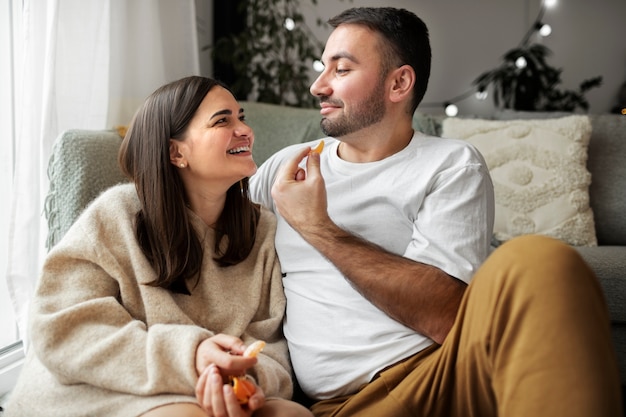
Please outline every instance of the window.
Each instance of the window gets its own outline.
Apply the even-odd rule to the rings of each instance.
[[[20,0],[8,0],[0,3],[0,54],[4,57],[9,57],[0,60],[0,125],[4,131],[0,139],[0,194],[3,198],[0,207],[0,398],[13,386],[18,370],[17,366],[23,357],[23,350],[19,341],[16,321],[9,296],[6,275],[8,263],[9,243],[9,226],[11,207],[9,200],[3,196],[11,196],[14,161],[15,137],[14,114],[13,108],[15,89],[15,77],[14,64],[17,52],[14,43],[13,31],[21,13]]]

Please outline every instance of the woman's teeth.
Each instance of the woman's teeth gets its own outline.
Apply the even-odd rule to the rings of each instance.
[[[232,149],[227,152],[230,154],[235,154],[243,152],[246,152],[250,150],[250,148],[246,146],[242,147],[239,147]]]

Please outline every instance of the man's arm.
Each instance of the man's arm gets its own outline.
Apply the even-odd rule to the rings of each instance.
[[[335,265],[361,294],[393,318],[440,344],[444,340],[454,321],[466,284],[448,275],[438,268],[395,255],[340,228],[328,216],[324,181],[319,169],[319,156],[306,148],[281,169],[272,188],[272,196],[280,214],[302,237]],[[306,176],[297,164],[309,154]]]

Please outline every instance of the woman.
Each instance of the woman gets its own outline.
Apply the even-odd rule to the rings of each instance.
[[[235,98],[225,86],[209,78],[189,77],[161,87],[150,96],[136,114],[121,147],[119,157],[121,168],[134,182],[110,188],[91,204],[46,259],[33,303],[31,327],[32,345],[20,379],[7,405],[6,415],[111,416],[311,416],[307,409],[286,399],[292,394],[291,370],[281,328],[285,305],[280,270],[274,249],[275,217],[248,199],[248,179],[257,169],[251,155],[254,137]],[[228,377],[246,374],[259,385],[247,404],[239,405]],[[268,343],[257,357],[243,357],[246,346],[258,340]]]

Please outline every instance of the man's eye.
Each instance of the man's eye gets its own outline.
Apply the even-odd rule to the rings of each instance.
[[[349,72],[349,70],[347,69],[338,68],[336,71],[337,74],[344,74]]]

